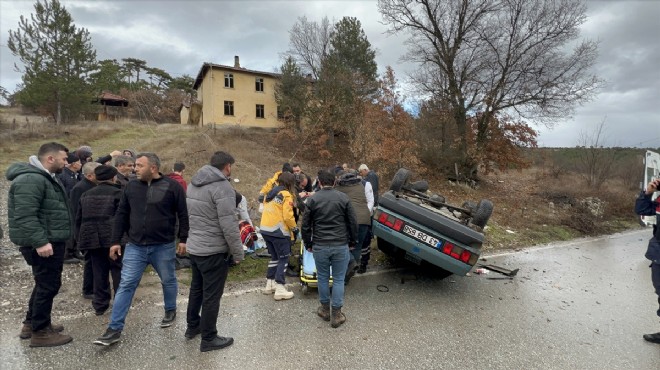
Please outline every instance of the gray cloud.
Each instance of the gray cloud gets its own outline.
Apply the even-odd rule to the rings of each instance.
[[[377,54],[378,69],[382,72],[387,64],[392,66],[401,82],[412,91],[405,76],[417,66],[401,61],[401,56],[406,53],[405,35],[386,35],[387,26],[383,25],[375,1],[207,1],[76,1],[62,0],[71,13],[77,26],[89,28],[99,59],[117,59],[132,57],[146,60],[149,66],[161,68],[175,76],[186,74],[195,76],[203,62],[233,64],[234,55],[240,55],[242,67],[273,72],[281,63],[281,56],[288,48],[288,32],[299,15],[318,21],[324,16],[338,21],[343,16],[358,17]],[[588,19],[583,28],[582,37],[600,41],[600,55],[594,71],[608,82],[599,95],[591,102],[577,109],[574,117],[558,123],[551,129],[535,126],[540,132],[539,143],[546,146],[574,146],[579,131],[593,129],[594,125],[605,119],[609,136],[607,145],[660,147],[660,115],[657,111],[660,76],[657,65],[660,55],[660,45],[657,41],[660,27],[657,17],[660,12],[660,1],[588,1]],[[20,15],[28,16],[33,10],[33,1],[0,1],[0,85],[11,90],[20,82],[20,75],[12,70],[16,60],[6,47],[9,29],[16,29]]]

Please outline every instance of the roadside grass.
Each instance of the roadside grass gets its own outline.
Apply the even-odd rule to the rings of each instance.
[[[25,161],[45,142],[58,141],[73,150],[82,145],[91,145],[95,158],[115,150],[130,149],[155,152],[161,159],[161,172],[169,173],[174,163],[180,160],[186,164],[185,179],[189,181],[199,168],[208,163],[213,153],[220,150],[231,153],[237,162],[232,166],[232,185],[247,198],[253,223],[258,227],[261,215],[256,211],[258,204],[257,199],[260,188],[287,161],[302,162],[303,170],[313,178],[317,170],[330,164],[355,161],[348,157],[327,159],[307,157],[303,160],[296,156],[297,148],[296,143],[286,146],[276,145],[277,134],[267,130],[242,128],[238,126],[196,127],[177,124],[157,124],[117,122],[82,122],[71,125],[56,126],[36,116],[29,116],[27,120],[14,109],[0,108],[0,169],[3,174],[12,162]],[[617,181],[606,181],[599,190],[589,188],[579,174],[565,171],[555,177],[544,163],[532,168],[484,174],[477,188],[450,182],[440,174],[431,172],[412,180],[423,179],[428,181],[432,192],[445,196],[449,203],[460,206],[466,200],[490,199],[494,205],[494,211],[485,234],[484,251],[521,248],[589,235],[599,235],[637,228],[637,219],[632,210],[636,193]],[[268,259],[247,257],[245,261],[231,270],[227,281],[242,281],[261,278],[265,275]],[[587,197],[596,197],[606,202],[604,215],[597,217],[587,215],[574,204]],[[388,264],[388,258],[378,250],[375,241],[372,245],[372,262],[376,264]],[[573,222],[577,219],[591,225],[590,234]],[[381,177],[381,193],[389,189],[390,179]],[[189,285],[189,272],[180,274]],[[294,246],[294,255],[299,253]]]

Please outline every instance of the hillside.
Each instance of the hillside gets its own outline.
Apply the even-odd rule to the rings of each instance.
[[[276,147],[276,134],[263,130],[226,127],[216,129],[189,127],[176,124],[137,124],[133,123],[93,122],[57,127],[38,118],[17,115],[16,111],[6,109],[0,113],[0,140],[1,144],[0,169],[4,172],[9,164],[15,161],[25,161],[45,141],[59,141],[71,148],[89,144],[98,156],[116,149],[132,148],[138,151],[153,151],[159,155],[163,163],[162,172],[168,172],[174,162],[183,161],[187,167],[185,175],[188,181],[197,169],[206,163],[215,150],[229,151],[236,159],[236,165],[232,167],[235,188],[248,198],[251,208],[256,209],[258,192],[263,183],[286,161],[300,161],[304,171],[313,176],[319,167],[344,162],[345,158],[316,162],[292,157],[296,146]],[[534,166],[528,169],[493,173],[485,176],[476,189],[446,181],[438,174],[427,177],[431,191],[444,195],[449,202],[460,205],[467,200],[491,199],[496,207],[486,232],[486,250],[518,248],[589,235],[606,234],[637,227],[636,217],[632,212],[636,191],[617,179],[608,181],[597,191],[587,188],[579,176],[569,171],[553,172],[552,165],[543,160],[543,150],[538,151]],[[595,216],[581,203],[591,196],[605,202],[600,206],[602,214]],[[381,178],[381,191],[389,186],[390,179]],[[6,223],[6,208],[1,215]],[[254,218],[258,220],[258,213],[253,212]]]

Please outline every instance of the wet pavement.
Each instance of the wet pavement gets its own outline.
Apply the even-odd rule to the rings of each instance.
[[[107,348],[93,345],[92,341],[105,330],[109,316],[96,317],[92,313],[58,319],[75,340],[63,347],[33,349],[16,337],[20,325],[0,327],[0,368],[5,369],[202,369],[206,368],[267,369],[356,368],[477,369],[660,369],[660,345],[643,342],[642,334],[660,330],[660,318],[656,317],[657,298],[651,285],[649,263],[643,257],[650,231],[644,230],[595,239],[578,241],[489,257],[486,262],[521,271],[512,281],[494,273],[440,280],[399,270],[357,276],[347,288],[345,308],[348,320],[344,326],[334,330],[314,314],[318,304],[316,290],[304,297],[296,287],[293,300],[276,302],[256,291],[234,293],[223,298],[218,326],[221,335],[233,336],[236,344],[224,350],[199,353],[199,339],[185,340],[185,296],[180,297],[177,322],[173,327],[161,329],[158,325],[163,313],[162,300],[132,309],[120,343]]]

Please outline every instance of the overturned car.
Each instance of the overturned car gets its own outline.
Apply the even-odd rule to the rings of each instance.
[[[416,264],[431,264],[440,269],[440,275],[444,277],[454,274],[466,275],[478,261],[484,239],[483,231],[493,211],[493,203],[485,199],[477,203],[469,201],[464,202],[461,207],[448,204],[442,196],[435,194],[428,194],[428,183],[424,181],[410,182],[411,172],[403,168],[398,170],[392,181],[389,191],[381,195],[372,222],[372,230],[377,239],[379,249],[397,259],[404,259]]]

